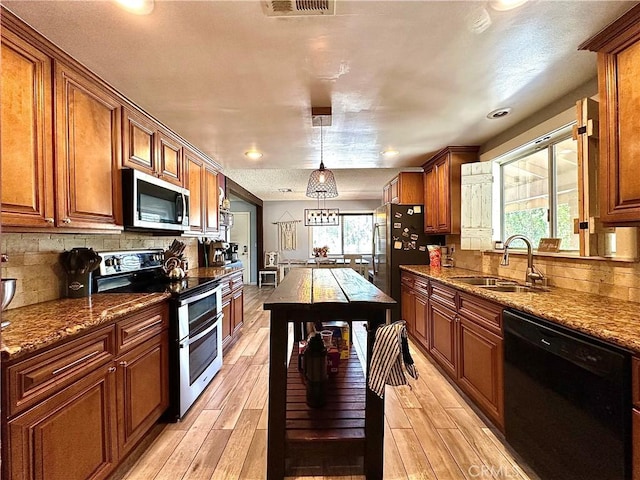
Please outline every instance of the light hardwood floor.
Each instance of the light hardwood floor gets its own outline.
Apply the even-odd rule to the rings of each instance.
[[[269,313],[262,310],[262,303],[274,289],[246,286],[245,291],[245,323],[242,337],[226,352],[222,369],[181,423],[163,425],[161,432],[138,458],[128,471],[118,473],[117,477],[132,480],[171,479],[266,479],[268,356]],[[384,479],[402,479],[473,480],[480,479],[537,479],[534,473],[513,455],[497,430],[485,424],[457,390],[444,378],[430,360],[413,347],[412,354],[420,375],[411,387],[387,387],[385,397]],[[359,475],[326,476],[317,466],[310,465],[289,479],[365,479]],[[354,346],[360,354],[366,333],[361,324],[354,323]]]

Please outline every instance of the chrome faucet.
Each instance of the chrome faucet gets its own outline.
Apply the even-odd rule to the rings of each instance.
[[[528,238],[520,234],[516,234],[509,237],[504,244],[504,253],[500,265],[505,266],[509,265],[509,245],[515,240],[523,240],[527,247],[527,257],[528,263],[525,278],[525,283],[528,285],[535,286],[537,282],[543,283],[545,277],[533,266],[533,257],[532,244]]]

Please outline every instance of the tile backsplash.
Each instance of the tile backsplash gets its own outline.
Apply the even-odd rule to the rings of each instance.
[[[98,252],[104,251],[158,248],[167,248],[176,236],[156,236],[126,232],[121,234],[107,235],[83,234],[3,233],[0,239],[0,252],[8,254],[8,261],[1,264],[1,278],[17,278],[17,282],[15,295],[8,309],[61,298],[64,294],[65,273],[58,261],[61,252],[76,247],[89,247]],[[196,238],[180,237],[177,239],[186,244],[185,255],[188,260],[190,268],[196,268],[198,264],[198,247]]]
[[[628,301],[640,302],[640,263],[602,260],[594,260],[583,258],[568,258],[536,256],[533,263],[549,280],[550,285],[573,290],[601,295]],[[485,274],[498,276],[524,282],[527,265],[527,257],[523,254],[511,254],[509,266],[500,266],[501,253],[460,250],[459,242],[455,242],[457,247],[454,257],[456,266],[480,271]],[[453,241],[453,237],[448,237],[448,241]]]

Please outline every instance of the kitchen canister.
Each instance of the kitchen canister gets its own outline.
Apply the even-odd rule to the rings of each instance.
[[[441,267],[441,247],[438,245],[428,245],[427,247],[429,252],[430,264],[431,267]]]

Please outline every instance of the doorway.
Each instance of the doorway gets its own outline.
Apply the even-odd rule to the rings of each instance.
[[[243,266],[243,284],[250,284],[251,274],[251,223],[250,212],[234,212],[234,222],[233,227],[230,231],[230,241],[238,244],[238,252],[239,258],[242,262]]]

